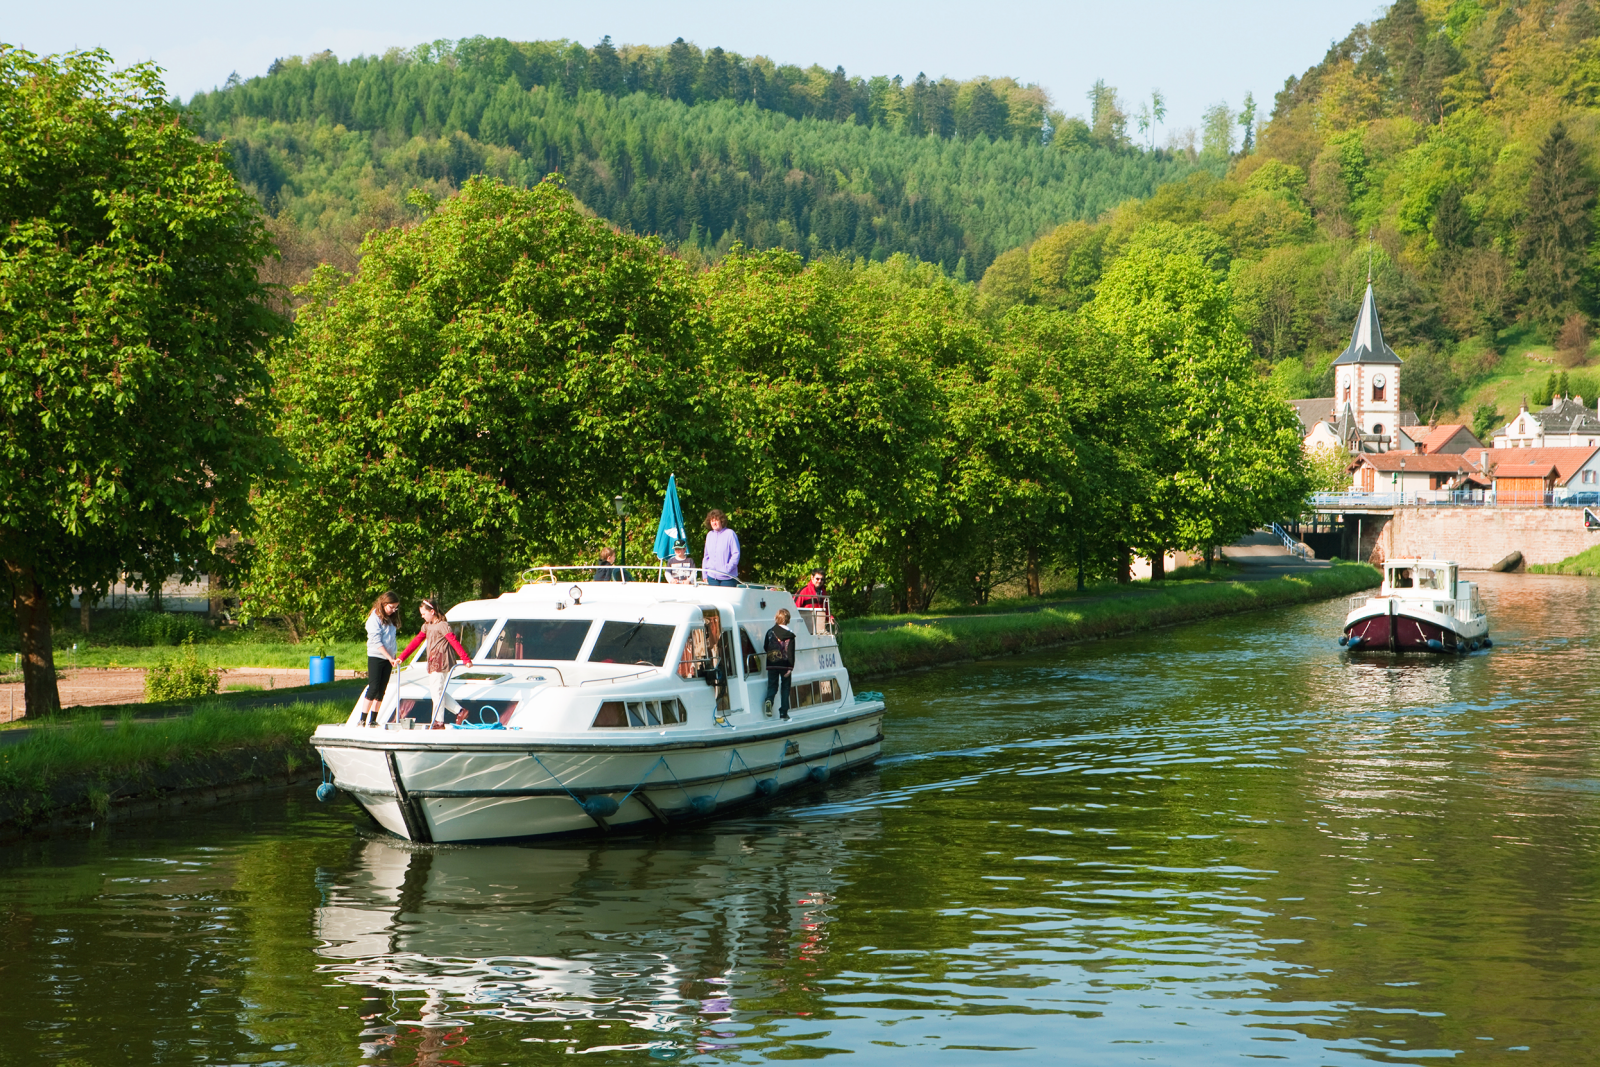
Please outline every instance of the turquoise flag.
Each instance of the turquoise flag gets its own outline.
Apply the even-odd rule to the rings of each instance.
[[[680,504],[674,475],[670,476],[664,497],[662,511],[654,546],[654,552],[659,559],[665,560],[673,555],[675,541],[683,541],[687,543],[688,537],[683,523]]]

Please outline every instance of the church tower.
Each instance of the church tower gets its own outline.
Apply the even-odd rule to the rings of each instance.
[[[1399,381],[1401,361],[1383,339],[1370,278],[1349,346],[1333,363],[1336,420],[1351,451],[1389,451],[1399,444]]]

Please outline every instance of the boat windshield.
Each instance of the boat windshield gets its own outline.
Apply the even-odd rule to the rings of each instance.
[[[1390,570],[1390,588],[1395,589],[1408,589],[1413,588],[1413,570],[1407,566]]]
[[[1447,586],[1447,578],[1446,569],[1441,567],[1418,566],[1416,570],[1416,588],[1437,591],[1445,591]]]
[[[451,624],[463,648],[471,658],[480,656],[483,644],[494,627],[496,620],[491,619],[460,622]]]
[[[665,663],[676,627],[664,624],[649,624],[640,619],[636,622],[605,621],[588,658],[589,662],[624,663],[662,667]]]
[[[518,620],[507,620],[487,658],[499,660],[568,661],[575,660],[591,628],[591,620],[552,619]]]

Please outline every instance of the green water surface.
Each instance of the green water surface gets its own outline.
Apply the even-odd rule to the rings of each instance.
[[[1462,660],[1351,660],[1335,646],[1343,602],[1245,616],[889,681],[886,755],[877,769],[791,803],[673,836],[553,847],[408,849],[375,833],[356,807],[294,795],[0,848],[0,1064],[96,1065],[575,1064],[574,1053],[606,1062],[742,1063],[830,1057],[859,1064],[1076,1063],[1091,1064],[1600,1063],[1600,909],[1596,860],[1600,582],[1572,578],[1483,575],[1497,648]]]

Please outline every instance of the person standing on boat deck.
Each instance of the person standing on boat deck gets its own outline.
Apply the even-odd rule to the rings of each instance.
[[[617,566],[617,550],[608,546],[600,550],[600,561],[594,565],[594,577],[588,580],[594,582],[617,582],[626,581],[622,573],[622,568]]]
[[[824,572],[819,569],[813,571],[809,582],[796,596],[796,606],[802,608],[824,609],[827,605],[827,592]]]
[[[667,579],[670,584],[694,584],[694,560],[687,555],[687,547],[685,543],[677,540],[674,544],[674,554],[665,561]]]
[[[368,683],[364,694],[367,701],[361,717],[361,725],[377,725],[379,710],[389,682],[393,668],[399,661],[397,654],[397,627],[399,619],[399,597],[389,590],[377,598],[366,621],[368,669]]]
[[[775,614],[775,625],[766,632],[763,648],[767,658],[767,685],[764,700],[764,712],[770,716],[775,692],[779,700],[781,720],[789,720],[790,695],[793,669],[795,662],[795,634],[786,627],[791,618],[787,609],[779,609]]]
[[[455,703],[445,692],[445,681],[458,656],[467,668],[472,666],[471,660],[451,630],[445,616],[430,599],[423,599],[420,609],[424,624],[420,632],[408,645],[400,658],[407,658],[425,639],[427,643],[428,687],[433,697],[433,712],[432,721],[435,728],[443,728],[446,702]]]
[[[736,533],[727,526],[726,519],[722,511],[713,508],[705,517],[709,531],[706,537],[702,566],[702,570],[708,585],[729,587],[738,585],[737,577],[740,558],[740,545]]]

